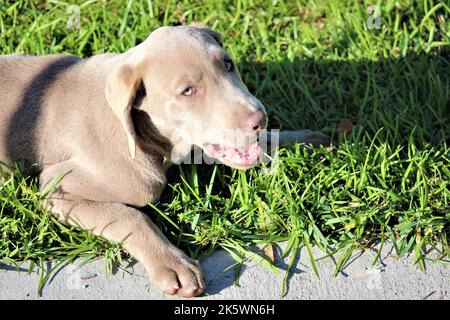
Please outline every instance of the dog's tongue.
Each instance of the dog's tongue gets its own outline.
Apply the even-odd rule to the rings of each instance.
[[[225,158],[229,162],[240,165],[254,165],[258,163],[260,156],[260,148],[257,142],[256,142],[245,148],[244,147],[238,148],[233,147],[224,145],[216,144],[209,144],[205,145],[205,149],[209,155],[215,158]]]

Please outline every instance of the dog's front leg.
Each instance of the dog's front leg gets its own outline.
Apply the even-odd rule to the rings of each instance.
[[[91,201],[82,201],[78,202],[65,200],[52,200],[52,212],[58,212],[59,217],[62,221],[80,227],[106,239],[118,242],[123,241],[124,248],[139,261],[143,264],[151,279],[165,292],[169,294],[176,294],[183,297],[193,297],[203,292],[204,288],[203,274],[198,263],[187,256],[172,244],[168,240],[147,216],[138,210],[119,203],[99,203]]]
[[[64,177],[46,200],[51,210],[63,222],[77,226],[112,241],[123,242],[124,249],[143,264],[151,279],[165,292],[169,294],[174,294],[184,297],[191,297],[201,294],[204,290],[204,283],[202,271],[198,263],[191,259],[169,241],[145,214],[136,209],[121,203],[103,202],[91,200],[99,186],[95,184],[95,179],[91,179],[92,184],[80,183],[89,177],[76,167],[72,167],[67,164],[45,170],[41,175],[41,188],[54,179],[53,173],[61,171],[72,172]],[[77,194],[71,192],[77,191]]]

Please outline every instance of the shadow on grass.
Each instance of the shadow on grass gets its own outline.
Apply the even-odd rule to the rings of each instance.
[[[311,59],[300,59],[260,64],[242,62],[239,67],[247,84],[252,92],[265,103],[270,116],[270,127],[285,129],[301,129],[305,128],[325,131],[329,134],[333,134],[342,118],[349,118],[354,124],[362,127],[373,134],[381,128],[385,128],[389,144],[401,144],[406,142],[413,129],[419,143],[439,144],[450,139],[450,102],[450,51],[443,51],[438,54],[409,54],[405,57],[393,58],[382,58],[377,61],[327,61]]]

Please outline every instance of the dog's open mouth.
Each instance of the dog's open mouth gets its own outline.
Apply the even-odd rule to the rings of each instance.
[[[217,144],[206,144],[203,146],[208,155],[217,159],[227,165],[238,168],[249,168],[256,165],[259,162],[260,158],[261,149],[257,141],[256,142],[246,147],[241,147],[239,148],[225,145]]]

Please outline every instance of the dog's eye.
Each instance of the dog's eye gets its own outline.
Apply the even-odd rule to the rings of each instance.
[[[184,89],[182,93],[180,93],[184,96],[190,96],[194,95],[196,91],[194,87],[189,87],[185,89]]]
[[[234,65],[231,59],[229,58],[225,58],[224,60],[224,64],[226,69],[228,72],[232,72],[234,69]]]

